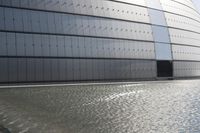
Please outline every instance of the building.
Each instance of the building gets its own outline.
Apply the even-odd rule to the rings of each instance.
[[[157,78],[170,77],[178,78],[185,77],[196,77],[200,76],[200,15],[195,8],[191,0],[95,0],[0,0],[0,83],[34,82],[79,81],[124,80],[157,79]]]

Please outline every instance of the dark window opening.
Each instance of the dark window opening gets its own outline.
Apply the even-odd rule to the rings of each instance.
[[[173,70],[172,61],[157,61],[157,76],[160,77],[173,77]]]

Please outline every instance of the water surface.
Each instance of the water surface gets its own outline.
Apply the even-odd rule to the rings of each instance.
[[[71,86],[47,87],[30,87],[20,88],[0,89],[0,124],[9,129],[13,133],[200,133],[200,80],[184,80],[182,81],[148,82],[143,82],[136,84],[100,85]]]

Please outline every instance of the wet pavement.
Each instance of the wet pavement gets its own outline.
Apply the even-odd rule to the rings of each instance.
[[[78,85],[73,86],[31,87],[0,89],[0,124],[9,129],[13,133],[200,133],[200,80],[180,80],[178,81],[141,82],[136,84],[124,83],[126,84],[108,85],[86,85],[82,86]]]

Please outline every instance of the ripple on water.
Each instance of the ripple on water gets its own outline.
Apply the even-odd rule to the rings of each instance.
[[[98,132],[107,133],[132,133],[136,132],[141,133],[195,133],[200,132],[200,80],[192,80],[186,81],[154,82],[153,83],[147,82],[138,84],[112,85],[99,85],[77,86],[55,87],[47,87],[8,89],[4,89],[0,90],[0,124],[4,125],[13,132],[19,133],[19,132],[23,133],[27,132],[34,133],[64,133],[68,132],[73,133],[94,133]]]

